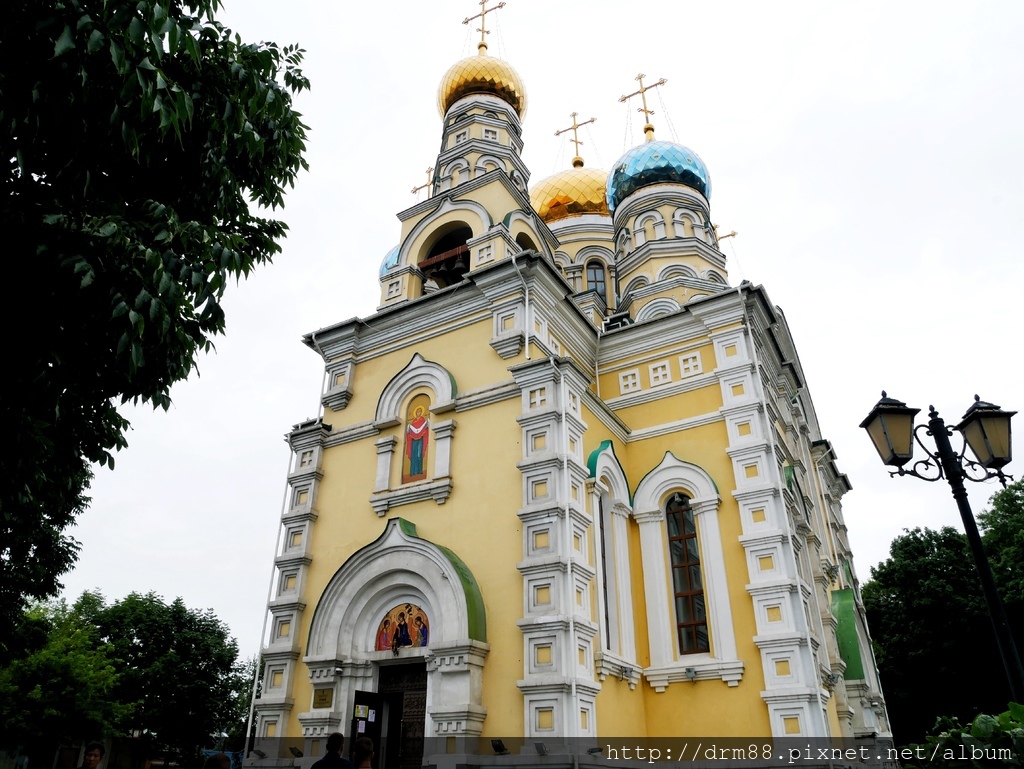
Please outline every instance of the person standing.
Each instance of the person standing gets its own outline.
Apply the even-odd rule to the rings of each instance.
[[[79,769],[97,769],[105,753],[105,749],[102,743],[95,741],[91,741],[85,747],[85,751],[83,756],[82,763]]]
[[[367,737],[361,737],[355,741],[353,749],[353,758],[356,765],[356,769],[372,769],[372,762],[374,755],[374,746],[372,740]]]
[[[335,732],[330,734],[327,740],[324,757],[322,757],[312,765],[311,769],[354,769],[352,762],[342,755],[345,740],[344,735],[340,732]]]

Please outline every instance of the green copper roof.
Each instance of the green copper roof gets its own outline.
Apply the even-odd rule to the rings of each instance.
[[[857,627],[856,606],[853,588],[832,590],[832,611],[838,622],[836,633],[840,656],[846,664],[845,679],[850,680],[865,679],[863,662],[861,657]]]
[[[410,537],[418,539],[434,547],[449,561],[459,578],[466,599],[469,633],[471,639],[486,643],[486,614],[483,599],[477,581],[468,566],[451,550],[428,540],[418,535],[415,524],[403,518],[398,518],[397,523],[403,533]]]

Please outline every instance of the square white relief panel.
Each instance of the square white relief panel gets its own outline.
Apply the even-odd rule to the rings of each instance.
[[[679,356],[678,360],[680,369],[680,374],[682,378],[690,377],[702,373],[702,366],[701,355],[698,350],[693,352],[684,354]]]
[[[619,384],[620,394],[625,394],[641,390],[639,369],[633,369],[619,373]]]
[[[651,388],[670,383],[672,378],[668,360],[663,360],[649,365],[649,375]]]

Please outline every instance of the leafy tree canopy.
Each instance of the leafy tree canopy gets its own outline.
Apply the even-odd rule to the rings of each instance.
[[[51,738],[102,734],[110,730],[130,710],[112,697],[118,675],[105,647],[98,643],[98,631],[74,608],[70,608],[63,602],[38,604],[28,610],[12,629],[14,656],[0,666],[0,721],[3,725],[4,747],[25,746],[31,747]]]
[[[891,723],[898,742],[922,741],[939,717],[953,717],[968,723],[979,713],[1003,712],[1010,694],[973,558],[964,535],[949,526],[938,531],[916,528],[895,539],[890,546],[890,558],[871,570],[872,576],[862,592]],[[991,509],[978,516],[983,541],[1019,647],[1024,641],[1024,591],[1021,583],[1024,566],[1024,483],[1019,482],[991,497]]]
[[[286,226],[262,213],[282,205],[284,192],[304,167],[306,128],[291,99],[309,84],[300,69],[302,50],[270,43],[248,44],[213,19],[221,0],[9,0],[0,23],[0,220],[4,230],[5,284],[12,290],[0,313],[7,334],[5,375],[0,381],[0,428],[11,450],[0,452],[0,622],[13,622],[27,598],[52,596],[76,558],[77,544],[63,532],[86,507],[91,462],[113,466],[112,450],[124,447],[127,424],[117,405],[131,400],[167,409],[171,384],[186,377],[226,324],[220,302],[228,280],[244,276],[278,252]]]
[[[38,746],[40,756],[52,756],[53,743],[60,738],[92,739],[102,735],[143,735],[144,748],[185,764],[195,763],[199,749],[209,744],[211,734],[223,732],[241,733],[248,706],[252,662],[238,663],[236,644],[225,625],[209,611],[191,610],[179,598],[169,603],[154,594],[134,594],[108,605],[100,594],[87,592],[69,608],[64,603],[36,605],[23,613],[15,627],[14,653],[0,663],[0,747]]]

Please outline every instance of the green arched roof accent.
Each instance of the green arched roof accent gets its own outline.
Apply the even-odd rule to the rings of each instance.
[[[507,230],[510,226],[512,216],[516,213],[526,213],[521,211],[521,209],[517,209],[509,212],[502,221]]]
[[[714,487],[716,493],[720,495],[720,491],[713,476],[702,467],[692,462],[687,463],[697,467],[705,473],[711,481]],[[637,490],[646,478],[660,467],[661,462],[646,474],[644,476],[637,485]],[[678,461],[682,462],[687,460],[681,460],[670,451],[666,451],[663,457],[663,461],[665,456],[671,456]]]
[[[861,657],[857,627],[856,609],[854,592],[851,588],[832,590],[832,612],[837,619],[836,636],[840,657],[846,664],[844,678],[848,680],[857,680],[865,678],[863,661]]]
[[[415,524],[400,517],[396,520],[400,529],[407,536],[418,539],[436,548],[451,564],[458,576],[466,599],[469,633],[471,639],[486,643],[486,613],[482,595],[477,582],[471,571],[461,558],[449,549],[419,536]]]
[[[606,440],[601,442],[597,448],[588,456],[587,463],[590,478],[596,478],[596,466],[599,455],[609,447],[626,481],[627,488],[629,488],[628,483],[628,478],[615,453],[614,446],[611,440]],[[631,506],[633,502],[633,490],[629,491],[629,500]]]

